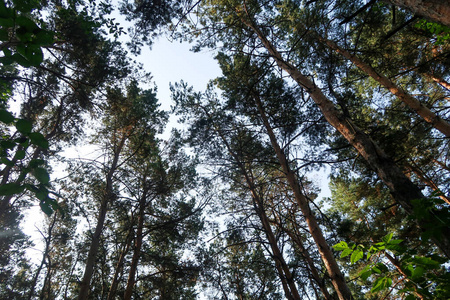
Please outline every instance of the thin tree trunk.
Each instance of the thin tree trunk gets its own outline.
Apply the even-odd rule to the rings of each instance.
[[[255,25],[243,18],[242,22],[255,32],[269,53],[273,58],[279,67],[284,70],[301,86],[308,92],[313,100],[318,106],[328,123],[338,130],[342,135],[359,153],[376,172],[380,178],[389,188],[394,198],[403,208],[409,214],[413,214],[412,200],[417,199],[425,198],[419,188],[406,177],[401,170],[368,135],[354,124],[347,116],[343,115],[312,81],[301,73],[296,67],[284,60],[282,56]],[[450,258],[450,244],[449,235],[446,234],[450,232],[448,225],[440,239],[433,238],[434,243],[441,249],[446,256]],[[426,228],[427,220],[420,220],[418,223],[419,227]]]
[[[434,75],[429,75],[431,79],[446,89],[450,91],[450,83],[449,83],[445,80],[442,78],[440,78]]]
[[[450,27],[450,5],[448,0],[384,0],[384,1],[411,11],[415,14],[419,15],[428,19],[429,20],[443,24]]]
[[[306,261],[312,277],[316,283],[323,295],[326,300],[331,300],[333,299],[330,295],[324,283],[324,281],[319,274],[311,257],[305,248],[303,242],[300,237],[297,229],[294,229],[295,233],[286,228],[282,227],[283,231],[287,233],[291,239],[298,248],[299,251],[303,257]],[[294,222],[294,226],[296,225]]]
[[[438,116],[419,101],[401,88],[388,78],[380,74],[374,69],[359,58],[348,51],[340,47],[334,42],[317,35],[317,38],[323,43],[324,43],[332,49],[351,61],[357,67],[386,88],[404,103],[422,117],[425,121],[433,126],[447,137],[450,137],[450,124]]]
[[[37,270],[33,279],[28,298],[30,300],[34,297],[34,293],[40,273],[45,263],[46,258],[49,252],[52,236],[52,231],[56,221],[56,213],[55,213],[51,222],[49,225],[47,238],[44,235],[45,243],[45,248],[43,253],[41,262]]]
[[[402,268],[399,261],[395,258],[390,255],[386,250],[384,253],[384,254],[388,259],[395,267],[404,278],[407,281],[411,281],[408,277],[407,275]],[[413,286],[415,292],[419,299],[423,300],[424,298],[423,296],[417,289],[416,283],[412,282],[412,286]]]
[[[254,201],[255,210],[259,217],[263,226],[265,233],[271,247],[273,256],[275,261],[275,264],[279,266],[283,273],[280,276],[282,280],[286,280],[290,290],[290,294],[286,294],[287,299],[301,299],[291,273],[278,246],[277,241],[273,232],[262,202],[262,200],[257,192],[253,182],[250,178],[245,170],[242,170],[246,179]]]
[[[118,261],[116,265],[115,271],[108,294],[107,300],[112,300],[116,299],[116,294],[119,282],[119,277],[123,269],[123,268],[125,257],[128,252],[132,242],[133,238],[132,239],[133,236],[132,231],[133,233],[133,227],[131,226],[128,232],[125,243],[125,246],[120,255]]]
[[[283,151],[279,145],[274,133],[269,123],[261,102],[258,96],[254,97],[261,118],[269,136],[272,145],[288,182],[293,192],[297,203],[307,223],[310,232],[316,244],[321,257],[324,263],[333,285],[338,295],[339,299],[344,300],[354,299],[353,297],[341,271],[328,244],[325,239],[321,229],[318,224],[316,219],[308,204],[308,201],[301,191],[299,183],[294,172],[290,168],[286,157]]]
[[[101,237],[108,208],[108,203],[112,201],[114,197],[113,190],[113,176],[118,164],[119,157],[126,140],[126,134],[124,133],[115,151],[112,163],[106,179],[106,187],[102,198],[96,227],[93,236],[86,263],[84,274],[82,281],[80,285],[80,289],[78,299],[81,300],[87,300],[90,288],[90,282],[93,274],[95,262],[97,255]]]
[[[133,289],[135,284],[135,277],[140,256],[141,252],[143,237],[143,231],[145,214],[145,210],[147,194],[147,188],[145,187],[141,198],[139,202],[139,212],[137,228],[135,244],[134,251],[130,267],[129,273],[126,290],[124,296],[124,300],[130,300],[132,296]],[[143,182],[146,182],[146,179],[144,178]]]
[[[440,193],[439,198],[440,198],[448,204],[450,205],[450,198],[446,197],[440,190],[438,186],[434,183],[434,181],[427,176],[420,168],[411,164],[408,164],[408,166],[411,170],[413,172],[417,175],[420,180],[428,186],[434,191]]]
[[[257,192],[252,179],[250,177],[245,167],[242,163],[238,156],[233,150],[223,135],[220,129],[215,126],[215,130],[221,138],[227,149],[235,161],[245,179],[251,193],[253,201],[254,201],[255,209],[261,221],[268,240],[271,247],[277,270],[285,292],[285,296],[289,299],[301,299],[291,273],[286,263],[278,246],[266,214],[263,207],[262,201]],[[202,107],[202,108],[209,117],[208,111]]]

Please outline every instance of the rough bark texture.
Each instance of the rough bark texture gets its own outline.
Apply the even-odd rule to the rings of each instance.
[[[450,27],[450,4],[448,0],[384,0],[384,1],[392,4],[409,10],[416,14],[426,18],[431,21],[443,24]]]
[[[438,116],[419,101],[394,83],[392,80],[379,73],[369,65],[364,62],[359,58],[348,51],[340,47],[334,42],[325,38],[318,36],[319,40],[346,58],[350,60],[353,64],[387,89],[393,94],[430,124],[442,133],[447,137],[450,137],[450,124]]]

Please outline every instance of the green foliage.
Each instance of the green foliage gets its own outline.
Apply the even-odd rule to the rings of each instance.
[[[6,110],[0,110],[0,120],[7,125],[13,124],[20,136],[4,133],[0,145],[0,163],[8,167],[12,168],[16,166],[20,166],[20,175],[16,182],[6,183],[0,186],[0,196],[11,196],[21,194],[25,189],[31,191],[40,201],[40,205],[43,211],[49,215],[58,208],[56,201],[49,197],[49,188],[50,177],[48,171],[43,166],[46,161],[34,159],[28,162],[28,165],[23,165],[22,161],[26,161],[27,155],[27,149],[32,146],[44,149],[48,149],[49,145],[44,136],[40,133],[32,131],[33,125],[29,120],[15,118],[11,113]],[[38,182],[37,185],[24,182],[28,174],[32,174]]]
[[[39,66],[43,60],[43,53],[41,47],[52,44],[54,40],[54,33],[44,28],[46,24],[39,20],[37,21],[32,18],[30,12],[40,7],[39,1],[13,1],[11,6],[7,5],[5,1],[3,0],[0,3],[0,41],[2,44],[1,50],[3,51],[3,55],[0,59],[0,63],[7,65],[14,63],[18,63],[24,67]]]
[[[376,243],[369,246],[351,244],[341,241],[333,246],[334,250],[338,251],[342,251],[341,258],[351,255],[350,260],[351,264],[355,264],[365,256],[366,266],[357,274],[364,284],[372,275],[375,279],[371,284],[370,292],[375,293],[384,292],[392,287],[394,280],[400,282],[399,278],[403,278],[404,286],[397,292],[404,297],[413,297],[417,295],[421,297],[425,296],[428,299],[444,299],[442,297],[450,295],[449,282],[449,274],[445,270],[445,265],[448,261],[436,255],[429,257],[417,255],[412,255],[410,250],[402,245],[402,240],[392,238],[394,234],[390,233],[384,237],[381,242]]]
[[[442,45],[448,41],[450,41],[450,28],[447,26],[437,23],[428,21],[424,19],[422,19],[415,24],[415,28],[417,28],[428,32],[432,34],[436,39],[435,45]]]

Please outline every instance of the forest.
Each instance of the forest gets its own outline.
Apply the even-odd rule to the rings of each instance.
[[[254,299],[374,299],[450,299],[450,2],[442,0],[49,0],[0,0],[0,299],[158,299],[162,300],[195,299],[246,300]],[[206,90],[195,90],[188,81],[171,82],[171,99],[158,99],[150,72],[134,59],[144,49],[151,48],[160,36],[191,45],[193,52],[212,51],[222,74],[209,82]],[[41,219],[37,240],[23,231],[27,218]],[[316,173],[326,174],[331,196],[320,197]],[[86,157],[70,158],[66,151],[82,147],[93,150]],[[171,110],[161,109],[161,101],[171,101]],[[177,127],[170,124],[169,119],[177,119]]]

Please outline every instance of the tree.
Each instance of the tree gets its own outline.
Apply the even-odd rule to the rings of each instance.
[[[320,109],[325,118],[358,152],[389,188],[395,199],[409,214],[413,214],[413,200],[425,198],[418,186],[405,176],[401,168],[395,164],[391,158],[383,151],[373,139],[353,122],[350,117],[338,109],[317,84],[307,76],[278,50],[275,43],[289,47],[290,43],[286,43],[276,38],[272,42],[266,35],[266,30],[272,23],[277,24],[277,20],[282,20],[283,14],[274,13],[279,7],[270,5],[264,6],[253,2],[235,6],[220,2],[205,6],[201,13],[204,18],[203,24],[209,24],[208,20],[213,21],[217,24],[216,17],[222,17],[223,25],[209,26],[204,27],[205,31],[217,33],[216,40],[224,38],[229,39],[224,45],[224,49],[247,52],[245,47],[249,47],[251,53],[260,53],[261,46],[281,69],[287,72],[291,77],[295,81],[308,92],[312,99]],[[446,226],[439,221],[437,216],[430,216],[434,221],[430,221],[444,226],[439,238],[434,238],[434,242],[448,257],[448,242],[445,237]],[[283,23],[278,23],[283,25],[278,28],[275,24],[272,29],[282,31],[274,37],[285,36],[282,32],[295,35],[297,31],[287,26],[287,32]],[[425,229],[427,222],[418,220],[418,225]],[[324,11],[314,12],[314,17]],[[259,20],[264,20],[263,25],[258,24]],[[261,42],[260,46],[254,42],[258,40]],[[309,50],[308,46],[305,46],[304,52]],[[242,44],[242,41],[248,41],[247,45]],[[316,41],[308,41],[308,45]],[[291,53],[288,48],[285,53]],[[311,10],[308,6],[307,12]],[[210,12],[211,8],[215,13]],[[285,8],[281,5],[280,9]]]
[[[111,148],[107,148],[108,153],[110,150],[110,161],[106,168],[104,188],[100,193],[100,206],[98,214],[97,222],[90,246],[83,279],[80,288],[79,299],[87,299],[95,262],[100,243],[101,234],[103,230],[107,211],[109,205],[114,202],[117,196],[114,191],[114,186],[115,182],[114,178],[118,168],[121,163],[119,160],[122,156],[126,144],[137,132],[144,134],[148,137],[154,136],[156,131],[163,125],[165,116],[156,110],[157,106],[156,102],[155,95],[148,91],[141,94],[136,82],[132,82],[128,87],[126,96],[122,95],[120,90],[111,89],[108,93],[104,119],[105,124],[104,133]]]
[[[450,27],[450,21],[449,23],[450,15],[450,6],[447,4],[440,1],[432,0],[419,1],[401,0],[390,0],[386,2],[388,2],[403,8],[410,10],[416,14],[420,15],[429,19],[443,24]]]

